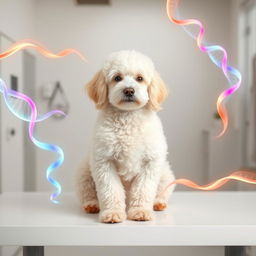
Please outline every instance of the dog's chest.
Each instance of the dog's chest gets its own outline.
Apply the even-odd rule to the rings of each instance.
[[[140,124],[136,125],[133,123],[126,123],[121,126],[118,127],[114,127],[113,133],[114,135],[113,145],[114,147],[113,155],[114,159],[120,162],[122,162],[126,160],[132,161],[132,159],[134,159],[143,152],[143,140],[144,142],[143,136],[144,132],[143,125]]]
[[[141,169],[142,162],[145,156],[145,147],[146,143],[145,139],[146,127],[145,123],[140,120],[132,120],[120,120],[112,122],[111,126],[112,132],[111,141],[108,141],[110,147],[112,152],[112,156],[111,156],[115,163],[119,174],[124,177],[124,179],[128,180],[135,176]]]

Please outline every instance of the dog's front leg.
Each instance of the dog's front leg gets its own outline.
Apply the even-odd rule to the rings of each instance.
[[[104,160],[102,161],[97,161],[97,164],[94,166],[92,174],[96,185],[97,194],[99,202],[100,208],[100,221],[107,223],[116,223],[124,221],[126,219],[125,204],[125,192],[123,186],[119,177],[116,170],[115,166],[112,161]]]
[[[145,164],[141,173],[136,176],[133,181],[131,185],[129,200],[128,218],[132,220],[143,221],[152,220],[154,217],[153,207],[154,199],[156,195],[157,187],[159,182],[160,176],[159,165],[158,161],[151,160]]]

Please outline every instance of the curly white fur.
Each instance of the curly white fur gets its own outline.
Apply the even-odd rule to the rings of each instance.
[[[154,217],[153,210],[163,210],[167,205],[169,197],[175,186],[170,187],[164,194],[162,192],[167,185],[175,179],[167,160],[167,145],[161,122],[156,112],[159,108],[160,103],[165,99],[167,92],[165,85],[156,71],[152,62],[149,58],[135,51],[121,51],[113,54],[106,60],[102,70],[98,72],[87,86],[88,94],[95,102],[97,107],[100,111],[95,127],[90,153],[79,169],[77,177],[77,191],[82,205],[86,212],[93,213],[100,211],[100,222],[123,222],[126,218],[126,205],[128,213],[128,218],[134,220],[150,220]],[[124,95],[125,88],[133,88],[135,94],[128,99]]]

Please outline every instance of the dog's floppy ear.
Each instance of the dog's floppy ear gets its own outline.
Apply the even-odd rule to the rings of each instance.
[[[165,100],[168,95],[168,91],[166,86],[164,82],[161,78],[158,72],[155,71],[152,81],[148,88],[149,99],[148,106],[151,110],[153,110],[157,111],[161,109],[160,104]]]
[[[97,110],[98,109],[102,109],[106,107],[107,103],[107,95],[108,91],[106,81],[105,83],[105,78],[103,73],[101,69],[100,71],[98,71],[92,79],[86,86],[87,92],[90,98],[95,102]]]

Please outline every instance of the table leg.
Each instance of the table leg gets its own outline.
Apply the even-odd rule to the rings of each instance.
[[[225,246],[225,256],[251,256],[248,253],[247,247],[245,246]]]
[[[44,256],[44,246],[23,246],[23,256]]]

